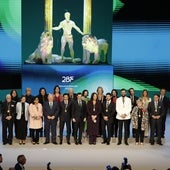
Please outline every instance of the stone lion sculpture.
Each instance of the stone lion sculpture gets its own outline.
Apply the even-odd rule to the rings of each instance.
[[[84,64],[88,64],[91,63],[90,58],[92,53],[94,56],[94,61],[93,59],[92,64],[96,64],[100,62],[106,63],[107,61],[108,48],[109,46],[108,42],[104,39],[98,39],[94,36],[90,35],[84,35],[82,38],[83,54],[83,62]],[[101,60],[101,59],[103,55],[103,60]]]

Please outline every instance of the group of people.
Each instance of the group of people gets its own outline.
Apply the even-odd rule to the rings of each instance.
[[[130,123],[132,126],[132,134],[135,139],[137,145],[144,143],[144,138],[150,136],[150,144],[154,146],[155,140],[155,135],[157,138],[157,144],[162,145],[161,138],[165,138],[165,129],[166,117],[170,104],[169,98],[166,95],[166,89],[161,89],[159,94],[154,94],[153,99],[150,98],[146,89],[143,90],[141,97],[135,97],[135,91],[132,87],[128,90],[129,96],[126,89],[120,89],[120,96],[118,96],[118,92],[114,88],[111,92],[107,92],[104,96],[104,89],[100,86],[92,93],[90,99],[88,90],[86,89],[79,93],[75,93],[73,88],[68,89],[68,93],[61,94],[60,88],[57,84],[54,88],[53,93],[47,94],[46,89],[43,87],[39,89],[39,93],[36,97],[31,94],[31,88],[27,88],[25,94],[19,99],[16,90],[12,90],[11,93],[6,95],[6,99],[2,104],[1,110],[2,116],[2,139],[4,145],[8,144],[12,145],[13,137],[13,124],[15,128],[15,137],[19,140],[19,144],[25,144],[29,129],[31,140],[32,138],[32,145],[39,144],[39,137],[44,135],[45,139],[44,145],[51,142],[56,145],[57,144],[57,129],[59,132],[59,144],[63,144],[63,135],[65,124],[66,126],[66,141],[70,146],[70,136],[74,136],[74,143],[77,145],[82,143],[82,136],[84,133],[88,137],[90,145],[95,145],[97,137],[101,136],[103,140],[102,144],[110,145],[111,137],[118,137],[118,141],[117,145],[121,145],[123,137],[125,145],[129,145],[127,140],[130,136]]]

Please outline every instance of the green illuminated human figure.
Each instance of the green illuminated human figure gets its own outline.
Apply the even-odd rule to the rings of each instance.
[[[58,30],[63,29],[63,34],[61,38],[61,53],[62,61],[64,61],[64,54],[66,43],[68,43],[70,51],[70,55],[73,62],[74,60],[74,56],[73,41],[72,28],[73,28],[78,32],[83,35],[84,34],[80,29],[75,23],[74,21],[70,20],[70,15],[72,15],[68,12],[65,12],[64,16],[65,18],[64,20],[60,22],[59,26],[51,28],[54,30]]]

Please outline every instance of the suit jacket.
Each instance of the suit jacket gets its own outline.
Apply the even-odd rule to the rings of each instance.
[[[141,110],[139,110],[140,108],[137,106],[135,106],[132,111],[132,126],[134,129],[138,129],[139,123],[138,122],[139,118],[139,114],[137,113]],[[142,117],[141,126],[141,130],[146,130],[148,126],[149,121],[148,120],[149,116],[148,118],[148,110],[147,109],[143,109],[142,107],[141,112],[142,110]]]
[[[93,115],[97,115],[97,120],[99,120],[100,115],[102,111],[101,104],[98,100],[95,105],[95,110],[94,108],[92,100],[91,102],[90,100],[87,104],[87,118],[91,121],[92,120],[91,117]]]
[[[0,170],[4,170],[3,169],[0,165]]]
[[[24,170],[24,167],[18,163],[15,165],[15,170]]]
[[[21,102],[17,102],[16,107],[16,115],[17,113],[16,119],[19,120],[21,119],[22,111],[22,103]],[[25,120],[28,121],[29,111],[29,104],[25,102],[24,104],[25,106]]]
[[[131,118],[130,111],[131,113],[132,108],[131,99],[125,96],[124,99],[124,103],[123,105],[123,101],[122,97],[119,97],[116,101],[116,108],[117,114],[116,118],[119,120],[126,120]],[[126,117],[124,118],[121,117],[122,114],[126,114]]]
[[[76,120],[76,122],[83,121],[84,118],[86,118],[86,102],[82,100],[81,101],[82,105],[81,103],[81,106],[79,105],[77,100],[73,102],[72,107],[72,118],[75,118]]]
[[[137,96],[134,96],[134,100],[132,102],[131,96],[127,96],[131,99],[132,106],[132,109],[137,105],[136,100],[137,102],[138,98]]]
[[[165,110],[165,114],[167,114],[168,110],[169,107],[170,109],[170,101],[168,97],[164,96],[162,102]]]
[[[106,105],[107,101],[104,101],[102,105],[102,116],[108,116],[109,121],[113,121],[113,118],[116,114],[116,107],[115,102],[114,104],[111,100],[110,103],[108,106],[108,108],[106,108]]]
[[[149,117],[150,116],[151,118],[154,114],[154,116],[158,116],[158,115],[162,117],[162,115],[163,117],[165,113],[164,108],[162,102],[159,101],[158,103],[157,110],[157,112],[155,106],[154,101],[151,101],[148,106]]]
[[[59,115],[60,121],[70,121],[71,119],[71,103],[72,102],[68,101],[68,105],[65,104],[63,100],[60,104],[60,108]]]
[[[71,101],[75,101],[77,98],[77,94],[76,96],[75,92],[71,98],[68,92],[69,100]]]
[[[43,107],[43,113],[45,120],[47,120],[47,116],[55,116],[55,120],[56,118],[58,121],[59,111],[59,106],[57,102],[53,102],[53,106],[51,110],[48,100],[47,102],[46,100],[46,102],[44,102]]]
[[[15,117],[16,111],[15,103],[11,101],[9,104],[10,105],[8,109],[8,105],[7,101],[6,101],[2,103],[1,114],[2,112],[2,119],[3,121],[7,121],[6,118],[8,116],[12,116],[12,119],[11,120],[13,121]],[[10,110],[10,112],[7,111]]]
[[[33,102],[34,98],[34,96],[32,95],[27,96],[29,95],[25,95],[26,101],[29,105],[30,104]]]
[[[41,117],[43,116],[42,105],[41,103],[38,103],[37,107],[33,104],[31,103],[29,106],[29,115],[30,113],[29,120],[29,128],[33,129],[37,129],[42,128],[42,118],[40,119],[36,119],[36,117]]]

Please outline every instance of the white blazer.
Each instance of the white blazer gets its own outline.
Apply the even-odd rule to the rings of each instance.
[[[22,105],[22,103],[21,102],[17,102],[16,107],[16,115],[17,113],[16,119],[19,120],[21,119]],[[25,102],[25,120],[28,121],[29,112],[29,108],[28,110],[29,107],[29,104]]]
[[[131,100],[131,99],[125,96],[124,99],[124,104],[122,98],[123,97],[119,97],[116,101],[116,108],[117,114],[116,118],[119,120],[126,120],[131,118],[131,113],[130,115],[132,107]],[[121,117],[122,114],[126,114],[126,117],[124,118]]]

